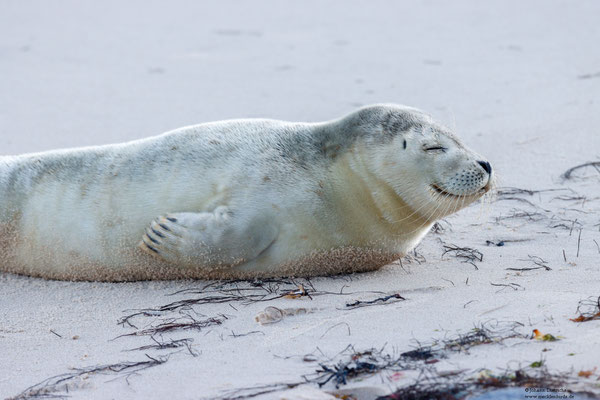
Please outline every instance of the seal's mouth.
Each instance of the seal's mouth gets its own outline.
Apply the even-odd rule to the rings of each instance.
[[[483,188],[480,189],[473,193],[467,194],[463,194],[459,195],[447,192],[436,184],[432,184],[431,187],[434,191],[446,197],[460,198],[464,198],[474,196],[480,196],[486,193],[489,189],[489,185],[487,185]]]
[[[448,192],[444,190],[437,185],[436,184],[432,184],[431,186],[435,192],[444,196],[456,197],[457,198],[464,197],[461,195],[456,195]]]

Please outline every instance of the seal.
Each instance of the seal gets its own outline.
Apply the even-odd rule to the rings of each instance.
[[[375,270],[403,256],[418,243],[436,221],[479,199],[494,184],[491,165],[463,145],[450,131],[419,110],[403,106],[384,104],[364,107],[341,118],[323,123],[296,123],[262,119],[229,120],[185,127],[151,138],[121,144],[62,150],[0,158],[0,267],[2,271],[53,279],[114,281],[193,278],[216,279],[323,275]]]

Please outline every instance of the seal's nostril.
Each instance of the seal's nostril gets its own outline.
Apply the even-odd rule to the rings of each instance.
[[[491,174],[492,170],[492,168],[488,161],[477,161],[480,166],[489,174]]]

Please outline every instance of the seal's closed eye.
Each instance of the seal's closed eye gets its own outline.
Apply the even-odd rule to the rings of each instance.
[[[440,146],[432,146],[430,147],[426,147],[424,150],[428,152],[440,151],[444,152],[448,149],[447,148]]]

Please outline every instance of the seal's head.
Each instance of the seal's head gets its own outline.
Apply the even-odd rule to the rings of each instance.
[[[377,119],[380,131],[371,136],[371,141],[367,147],[369,169],[392,188],[414,212],[431,221],[444,217],[468,205],[481,197],[493,187],[494,177],[490,163],[482,157],[470,150],[447,128],[437,123],[428,115],[416,109],[394,105],[377,105],[360,110],[363,114],[362,121],[369,121],[372,126]],[[385,142],[386,146],[381,146],[381,141]]]

